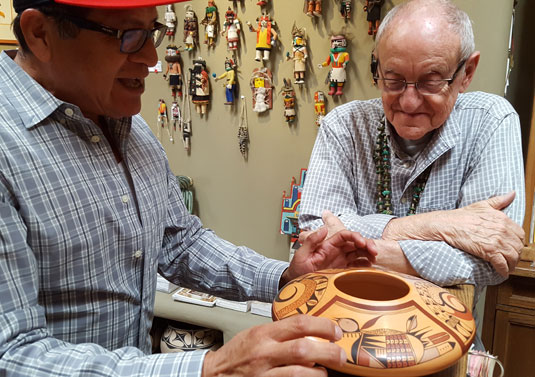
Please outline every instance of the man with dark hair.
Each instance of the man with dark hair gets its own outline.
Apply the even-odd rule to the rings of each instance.
[[[0,53],[0,375],[65,376],[137,376],[288,375],[313,376],[326,375],[325,369],[315,367],[316,363],[328,366],[340,365],[347,357],[337,344],[309,340],[310,335],[333,341],[341,336],[341,330],[330,320],[301,316],[245,330],[215,352],[150,355],[149,331],[152,323],[157,271],[174,283],[232,299],[272,301],[280,285],[300,275],[320,268],[368,265],[375,260],[375,245],[352,231],[342,231],[325,241],[327,229],[318,230],[296,253],[292,263],[271,260],[245,247],[237,247],[217,236],[186,210],[177,181],[170,169],[163,149],[139,114],[147,69],[157,63],[156,48],[166,34],[166,26],[158,23],[156,5],[171,2],[167,0],[14,0],[13,4],[18,14],[13,27],[22,49]]]

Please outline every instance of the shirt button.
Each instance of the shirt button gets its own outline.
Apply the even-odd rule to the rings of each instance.
[[[74,111],[70,108],[66,108],[64,112],[67,116],[71,117],[74,113]]]
[[[95,135],[90,138],[90,139],[92,143],[96,143],[100,142],[100,137],[97,135]]]
[[[403,165],[405,168],[409,168],[411,166],[411,162],[404,162]]]
[[[143,252],[141,250],[137,250],[136,252],[135,250],[134,257],[136,258],[140,258],[142,256]]]
[[[129,200],[129,199],[128,195],[123,195],[121,198],[121,199],[123,203],[127,203]]]
[[[406,198],[402,198],[401,201],[404,205],[407,201],[407,199]]]

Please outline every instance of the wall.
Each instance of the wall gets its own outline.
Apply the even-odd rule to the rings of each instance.
[[[329,32],[339,30],[344,24],[338,11],[338,2],[323,1],[324,17],[315,22],[302,12],[302,1],[272,1],[270,14],[277,23],[282,46],[272,52],[271,67],[274,73],[275,91],[273,110],[260,116],[252,111],[249,81],[253,68],[261,66],[254,59],[256,35],[248,31],[245,22],[253,22],[261,14],[254,0],[245,0],[235,6],[243,28],[240,52],[238,56],[240,94],[246,96],[250,140],[248,161],[243,160],[238,148],[237,138],[240,104],[230,107],[224,105],[224,89],[221,82],[212,81],[213,99],[208,115],[202,119],[192,110],[192,125],[191,154],[186,153],[179,138],[173,145],[166,136],[162,138],[173,172],[193,177],[195,190],[196,211],[206,226],[215,230],[220,236],[240,245],[246,245],[270,257],[284,260],[288,258],[289,238],[278,233],[282,193],[289,190],[292,176],[299,178],[300,168],[307,167],[317,130],[314,124],[313,95],[316,90],[328,91],[325,81],[328,69],[319,70],[316,66],[326,58],[329,50]],[[474,23],[476,45],[483,56],[471,89],[503,94],[512,2],[504,0],[481,0],[463,1],[457,0],[457,4],[468,12]],[[346,26],[353,36],[349,49],[351,60],[347,71],[349,78],[341,98],[335,99],[328,98],[328,110],[344,102],[354,99],[365,99],[378,96],[378,91],[373,87],[369,70],[369,57],[374,42],[368,34],[362,0],[353,2],[353,16]],[[301,89],[294,84],[297,95],[297,123],[290,127],[284,122],[281,90],[283,77],[292,78],[293,66],[283,58],[291,48],[291,29],[294,22],[307,29],[309,57],[306,86]],[[161,74],[152,73],[148,78],[141,113],[156,133],[158,99],[163,98],[169,106],[172,100],[170,91]],[[208,50],[204,44],[192,54],[183,53],[183,69],[192,68],[192,59],[200,55],[206,60],[210,74],[224,72],[223,60],[228,56],[225,40],[219,36],[215,50]],[[175,4],[178,21],[176,45],[183,45],[180,38],[183,26],[183,4]],[[199,19],[203,18],[207,1],[195,0],[190,2]],[[220,20],[224,19],[224,12],[233,2],[218,0]],[[165,40],[159,48],[159,55],[165,69]],[[387,0],[382,14],[401,1]],[[160,7],[161,16],[166,8]]]

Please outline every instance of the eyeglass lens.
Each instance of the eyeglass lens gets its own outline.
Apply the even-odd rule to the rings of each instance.
[[[150,31],[141,29],[136,29],[130,30],[126,30],[122,36],[121,51],[124,53],[134,53],[140,50],[144,45],[149,35],[152,37],[152,40],[155,47],[158,47],[161,43],[165,35],[166,26],[164,25]]]

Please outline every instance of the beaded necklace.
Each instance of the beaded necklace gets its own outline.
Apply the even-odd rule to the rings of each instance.
[[[391,166],[390,164],[391,154],[385,130],[386,128],[386,120],[377,129],[379,133],[376,140],[376,144],[374,154],[374,159],[376,167],[376,172],[378,177],[377,184],[377,201],[376,205],[377,213],[392,215],[391,192]],[[425,187],[431,169],[430,165],[415,181],[411,203],[406,215],[411,215],[415,214],[420,200],[421,195]]]

